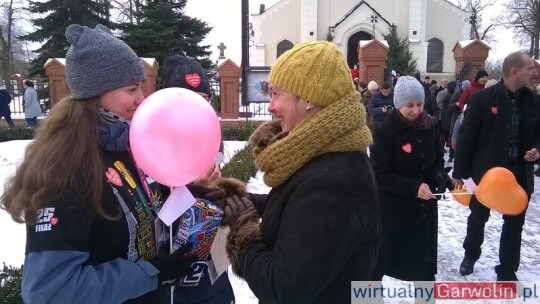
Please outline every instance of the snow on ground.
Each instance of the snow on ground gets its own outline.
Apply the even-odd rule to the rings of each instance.
[[[502,216],[493,211],[490,219],[486,225],[482,257],[476,264],[474,273],[466,277],[459,275],[458,269],[463,257],[462,243],[466,232],[466,223],[469,210],[455,201],[450,195],[444,200],[439,201],[439,256],[437,281],[493,281],[497,279],[493,268],[498,264],[498,254],[499,240],[502,223]],[[535,192],[532,197],[528,211],[523,233],[520,269],[517,274],[521,281],[531,281],[540,282],[540,179],[536,178]],[[20,266],[24,261],[25,238],[25,225],[15,223],[5,211],[0,210],[0,262],[4,261],[9,265]],[[0,143],[0,194],[3,190],[3,181],[14,172],[17,164],[22,158],[26,145],[31,141],[25,140]],[[237,277],[229,270],[229,274],[237,299],[237,303],[244,304],[258,303],[245,282]],[[259,173],[248,182],[248,191],[255,193],[265,193],[270,190],[262,181],[262,175]],[[245,142],[232,142],[225,142],[224,162],[226,162],[237,152],[245,146]],[[384,280],[392,280],[390,277]],[[526,303],[535,303],[530,301]]]

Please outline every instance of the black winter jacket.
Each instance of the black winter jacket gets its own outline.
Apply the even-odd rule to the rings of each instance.
[[[510,139],[511,105],[512,100],[502,81],[493,86],[471,95],[463,121],[459,129],[454,164],[453,177],[462,179],[472,177],[477,185],[484,173],[491,168],[496,166],[509,167],[509,155],[508,151]],[[516,92],[516,99],[519,116],[518,161],[514,164],[525,178],[525,184],[521,185],[530,196],[534,190],[533,163],[526,162],[523,158],[526,151],[532,148],[537,148],[540,152],[540,97],[524,87]]]
[[[373,171],[366,153],[325,153],[311,160],[300,169],[285,183],[273,189],[268,195],[264,203],[256,202],[259,212],[263,211],[261,227],[264,244],[258,244],[248,250],[243,261],[245,271],[244,276],[251,289],[262,303],[351,303],[351,281],[368,281],[372,279],[372,273],[378,253],[380,233],[379,204]]]
[[[433,124],[431,129],[417,130],[410,127],[401,121],[396,110],[374,131],[374,143],[371,148],[370,156],[376,176],[378,185],[381,207],[382,241],[377,270],[381,274],[404,280],[429,281],[437,273],[437,239],[438,227],[437,200],[428,201],[417,198],[418,190],[421,184],[425,183],[429,185],[433,193],[445,191],[437,188],[435,175],[443,171],[443,151],[439,141],[439,133],[436,120],[432,118]]]

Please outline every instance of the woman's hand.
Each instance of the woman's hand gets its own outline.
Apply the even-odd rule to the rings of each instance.
[[[422,183],[419,188],[418,191],[417,197],[424,200],[436,199],[435,195],[432,193],[429,187],[426,183]]]
[[[463,187],[464,185],[464,183],[462,179],[460,179],[452,178],[452,183],[454,187],[454,189],[458,188],[458,189]]]
[[[214,164],[213,166],[208,169],[205,173],[194,181],[194,183],[200,185],[205,186],[209,186],[213,184],[217,179],[221,177],[221,173],[220,168],[217,164]]]
[[[525,155],[524,156],[524,160],[526,160],[528,162],[533,162],[539,159],[540,158],[540,154],[538,150],[536,148],[532,148],[531,150],[526,151]]]

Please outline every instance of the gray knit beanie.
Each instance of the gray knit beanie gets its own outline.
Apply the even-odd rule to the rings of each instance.
[[[420,82],[415,78],[411,76],[401,76],[398,80],[394,89],[394,95],[393,100],[395,108],[399,109],[401,107],[409,103],[421,102],[423,103],[425,99],[425,92],[424,88]]]
[[[108,28],[102,25],[98,25],[93,29],[76,24],[72,24],[66,28],[65,35],[70,45],[66,55],[66,73],[68,86],[74,99],[85,99],[98,96],[115,89],[135,83],[146,79],[145,69],[140,59],[130,47],[112,34]]]
[[[462,90],[463,90],[470,86],[471,85],[471,81],[467,80],[466,80],[462,82]]]

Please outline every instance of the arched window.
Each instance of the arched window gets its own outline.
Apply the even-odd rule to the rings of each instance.
[[[284,40],[280,42],[279,42],[277,46],[277,54],[276,58],[278,58],[285,52],[290,49],[294,47],[293,43],[288,40]]]
[[[427,72],[436,73],[443,73],[443,42],[437,38],[433,38],[428,40],[429,46],[428,44],[427,59]]]

